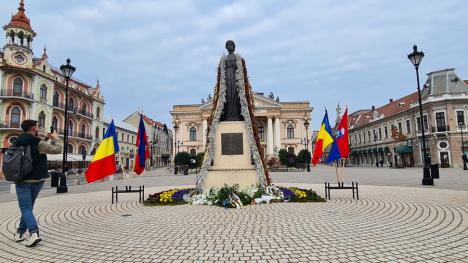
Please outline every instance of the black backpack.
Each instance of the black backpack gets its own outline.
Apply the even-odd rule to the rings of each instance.
[[[24,176],[32,172],[34,168],[30,145],[23,146],[13,145],[8,148],[4,154],[3,159],[3,163],[2,170],[7,181],[19,182],[24,179]]]

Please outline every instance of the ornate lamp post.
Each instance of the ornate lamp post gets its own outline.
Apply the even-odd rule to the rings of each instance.
[[[69,81],[76,69],[74,66],[70,65],[70,59],[68,58],[65,65],[60,65],[60,69],[62,73],[65,78],[66,83],[65,88],[65,94],[64,127],[64,137],[63,154],[62,167],[62,171],[65,175],[68,169],[66,166],[68,150],[68,99]]]
[[[466,127],[463,121],[459,121],[458,124],[460,130],[461,136],[461,148],[463,164],[463,170],[468,170],[467,165],[467,156],[465,155],[464,148],[464,144],[463,129]]]
[[[426,141],[424,128],[424,124],[422,107],[420,86],[419,75],[419,66],[425,54],[421,51],[418,51],[416,45],[414,45],[412,53],[408,55],[408,59],[411,61],[415,68],[416,72],[417,81],[418,97],[419,104],[420,122],[422,135],[423,153],[423,160],[424,164],[423,169],[423,176],[422,185],[434,185],[433,178],[431,177],[429,163],[429,159],[426,152]]]
[[[310,152],[308,148],[309,139],[308,134],[308,128],[310,123],[309,123],[307,119],[306,119],[304,123],[304,124],[306,131],[306,141],[305,139],[307,154],[308,152],[307,168],[307,172],[310,172]]]

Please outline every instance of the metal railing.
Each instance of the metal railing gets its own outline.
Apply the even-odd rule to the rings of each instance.
[[[34,94],[31,92],[29,92],[22,90],[20,92],[13,89],[1,89],[0,92],[0,97],[16,97],[30,99],[34,99]]]

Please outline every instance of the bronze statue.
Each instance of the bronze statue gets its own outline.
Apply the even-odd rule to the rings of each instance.
[[[229,53],[226,57],[224,66],[225,68],[226,95],[226,100],[223,112],[220,121],[243,121],[244,119],[241,114],[241,107],[240,103],[238,87],[236,79],[236,73],[238,68],[237,63],[236,57],[234,54],[235,48],[235,44],[233,40],[228,40],[225,46]]]

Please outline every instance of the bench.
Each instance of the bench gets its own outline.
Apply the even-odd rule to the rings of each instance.
[[[118,202],[118,194],[121,193],[139,193],[139,201],[141,204],[144,200],[144,184],[143,186],[139,186],[138,189],[132,189],[132,186],[125,186],[125,189],[118,190],[118,186],[112,187],[112,204],[114,204],[114,196],[115,198],[115,202]]]
[[[351,189],[352,191],[353,199],[355,199],[355,196],[357,200],[359,200],[358,183],[353,181],[351,186],[344,186],[344,183],[342,182],[338,182],[338,186],[332,186],[329,184],[331,183],[325,182],[325,198],[329,200],[330,200],[331,196],[330,194],[330,190],[338,190]]]

